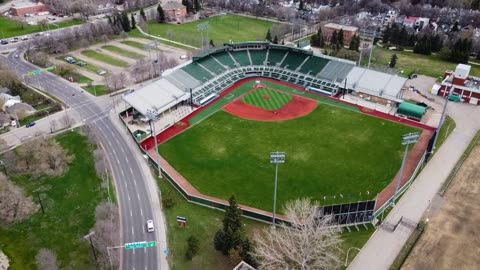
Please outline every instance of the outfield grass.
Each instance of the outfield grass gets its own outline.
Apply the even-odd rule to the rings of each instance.
[[[91,148],[86,138],[76,132],[67,132],[56,137],[57,141],[76,157],[69,169],[62,177],[46,177],[33,181],[28,176],[14,177],[12,180],[22,187],[28,195],[33,196],[32,191],[41,188],[40,195],[45,208],[45,216],[40,211],[32,216],[28,220],[9,226],[0,226],[0,249],[9,257],[11,269],[36,269],[35,257],[40,248],[47,248],[56,252],[58,260],[62,269],[94,269],[89,243],[83,238],[94,225],[94,216],[95,208],[101,200],[106,198],[106,191],[101,188],[101,180],[96,176]]]
[[[215,46],[219,46],[230,41],[236,42],[258,40],[264,40],[268,29],[272,27],[273,22],[235,15],[222,15],[200,20],[194,22],[177,25],[173,24],[161,24],[152,21],[148,23],[148,32],[153,35],[158,36],[197,47],[201,47],[201,34],[197,27],[198,24],[208,21],[208,39],[213,41]]]
[[[306,116],[292,120],[275,122],[265,122],[245,120],[220,111],[161,145],[160,152],[191,184],[204,194],[226,199],[235,192],[240,203],[270,211],[272,207],[274,167],[269,162],[269,152],[274,151],[286,151],[286,163],[279,166],[277,203],[282,206],[286,201],[301,197],[311,197],[325,204],[371,199],[387,185],[391,182],[400,166],[403,149],[399,141],[400,135],[417,130],[414,128],[335,107],[320,104],[313,112]],[[343,194],[345,198],[340,198],[338,194]],[[323,201],[323,196],[328,196],[327,200]],[[365,194],[370,190],[370,196]]]
[[[34,26],[26,25],[22,28],[18,22],[18,21],[14,20],[1,16],[0,17],[0,24],[1,34],[0,38],[8,38],[16,36],[25,35],[48,30],[47,28],[39,25]],[[82,24],[81,20],[77,19],[56,23],[60,28]],[[49,29],[56,29],[57,27],[52,25]]]
[[[147,45],[136,41],[127,40],[125,41],[121,41],[120,43],[133,47],[140,49],[145,50],[145,45]]]
[[[145,57],[145,55],[141,54],[128,50],[115,46],[109,45],[105,45],[107,46],[102,46],[102,49],[104,49],[120,55],[126,57],[134,59],[140,59]]]
[[[242,97],[242,101],[247,104],[249,104],[268,110],[278,110],[292,99],[291,95],[281,92],[272,90],[267,88],[260,88]]]
[[[169,208],[164,208],[166,218],[169,253],[169,265],[172,270],[181,269],[207,269],[228,270],[232,269],[235,265],[213,247],[213,238],[216,231],[222,227],[221,223],[224,216],[223,212],[203,207],[187,202],[173,186],[164,180],[159,180],[158,182],[163,198],[168,198],[174,201],[175,205]],[[341,236],[343,241],[341,248],[343,252],[340,256],[342,263],[345,258],[346,253],[350,247],[356,247],[361,248],[366,242],[374,231],[373,226],[369,225],[366,231],[363,226],[359,226],[360,231],[353,230],[349,232],[345,229]],[[187,246],[187,240],[192,234],[200,240],[199,254],[194,257],[192,261],[187,261],[184,256]],[[246,233],[253,241],[255,232],[268,225],[247,219],[242,219]],[[188,220],[188,225],[187,229],[178,227],[176,220],[176,216],[185,216]],[[349,262],[353,259],[358,253],[350,252]]]
[[[94,59],[114,66],[121,67],[127,67],[128,63],[124,61],[96,51],[92,50],[85,50],[80,53],[86,56]]]
[[[104,85],[94,85],[90,86],[82,86],[82,89],[86,90],[88,92],[93,95],[99,96],[104,95],[108,93],[108,90],[106,86]]]
[[[401,51],[393,51],[377,46],[376,46],[372,55],[372,63],[386,67],[392,56],[395,53],[398,57],[396,68],[404,70],[403,75],[406,76],[410,73],[415,70],[415,73],[429,76],[437,78],[443,76],[446,70],[455,70],[457,64],[443,60],[437,55],[430,55],[414,54],[413,52]],[[478,66],[472,65],[470,76],[480,76],[480,67]]]

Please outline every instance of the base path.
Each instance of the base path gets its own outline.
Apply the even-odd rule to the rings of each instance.
[[[292,99],[286,104],[279,109],[270,111],[253,105],[247,104],[242,101],[240,97],[225,106],[223,110],[233,115],[237,116],[241,118],[252,120],[269,121],[276,121],[287,120],[297,118],[308,114],[313,111],[316,107],[318,103],[317,101],[296,95],[292,95]]]

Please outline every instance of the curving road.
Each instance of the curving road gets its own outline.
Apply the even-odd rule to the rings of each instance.
[[[168,268],[163,251],[166,247],[163,218],[160,207],[158,189],[154,179],[146,166],[145,162],[124,130],[122,130],[119,122],[111,111],[111,105],[107,108],[99,106],[94,97],[73,86],[63,79],[47,72],[36,75],[34,84],[36,87],[40,86],[43,91],[55,96],[77,112],[88,126],[92,128],[99,142],[104,148],[111,167],[112,175],[115,180],[120,211],[121,229],[121,246],[124,243],[144,241],[157,241],[157,247],[123,250],[121,269],[135,270],[160,269],[164,270]],[[19,51],[11,52],[7,57],[0,57],[0,61],[4,62],[21,76],[38,68],[22,59],[14,57],[15,53],[21,55]],[[146,233],[145,224],[147,219],[153,219],[156,226],[155,233]]]

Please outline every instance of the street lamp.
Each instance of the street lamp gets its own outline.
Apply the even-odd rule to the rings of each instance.
[[[83,237],[84,239],[88,239],[90,241],[91,249],[92,247],[92,252],[94,257],[96,269],[97,267],[97,258],[93,244],[91,237],[95,232],[93,231]]]
[[[398,191],[403,173],[404,166],[408,151],[408,146],[417,142],[419,136],[419,132],[415,132],[413,133],[409,133],[402,136],[402,145],[405,145],[405,149],[399,174],[395,188],[395,189],[391,202],[392,205],[396,204],[395,203],[395,201],[398,195]]]
[[[152,126],[152,121],[154,121],[159,118],[158,117],[159,115],[157,111],[148,109],[145,115],[149,120],[150,128],[152,132],[152,136],[154,140],[155,144],[155,149],[157,156],[158,170],[158,174],[159,178],[162,178],[161,171],[160,157],[158,149],[158,145],[156,135],[155,129],[155,125],[153,124]]]
[[[345,261],[344,267],[347,267],[348,265],[348,261],[349,253],[351,249],[356,249],[354,250],[360,251],[360,249],[356,247],[350,247],[347,252],[347,255]]]
[[[278,164],[283,163],[285,163],[285,152],[271,152],[270,155],[270,162],[271,164],[275,164],[275,172],[274,191],[273,214],[272,225],[274,228],[275,226],[276,212],[276,202],[277,184],[278,168]]]
[[[201,31],[202,35],[202,50],[204,47],[203,30],[206,30],[206,38],[207,50],[209,49],[208,31],[208,25],[209,25],[208,21],[201,23],[197,25],[197,30]]]
[[[453,89],[453,84],[450,88],[446,97],[446,101],[445,101],[440,120],[439,125],[435,134],[434,141],[432,147],[431,153],[433,153],[434,148],[435,150],[437,140],[439,135],[440,130],[443,124],[445,119],[445,115],[449,98],[452,94],[454,87]]]

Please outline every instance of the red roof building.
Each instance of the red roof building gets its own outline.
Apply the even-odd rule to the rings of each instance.
[[[32,2],[26,1],[28,2],[21,2],[12,4],[10,11],[13,16],[23,16],[26,14],[35,14],[35,13],[48,11],[46,7],[43,3],[39,2]]]
[[[431,92],[440,96],[447,97],[452,90],[451,94],[457,96],[462,100],[471,104],[478,105],[480,97],[480,78],[471,76],[469,75],[471,67],[470,65],[458,64],[455,71],[446,71],[439,89]]]

